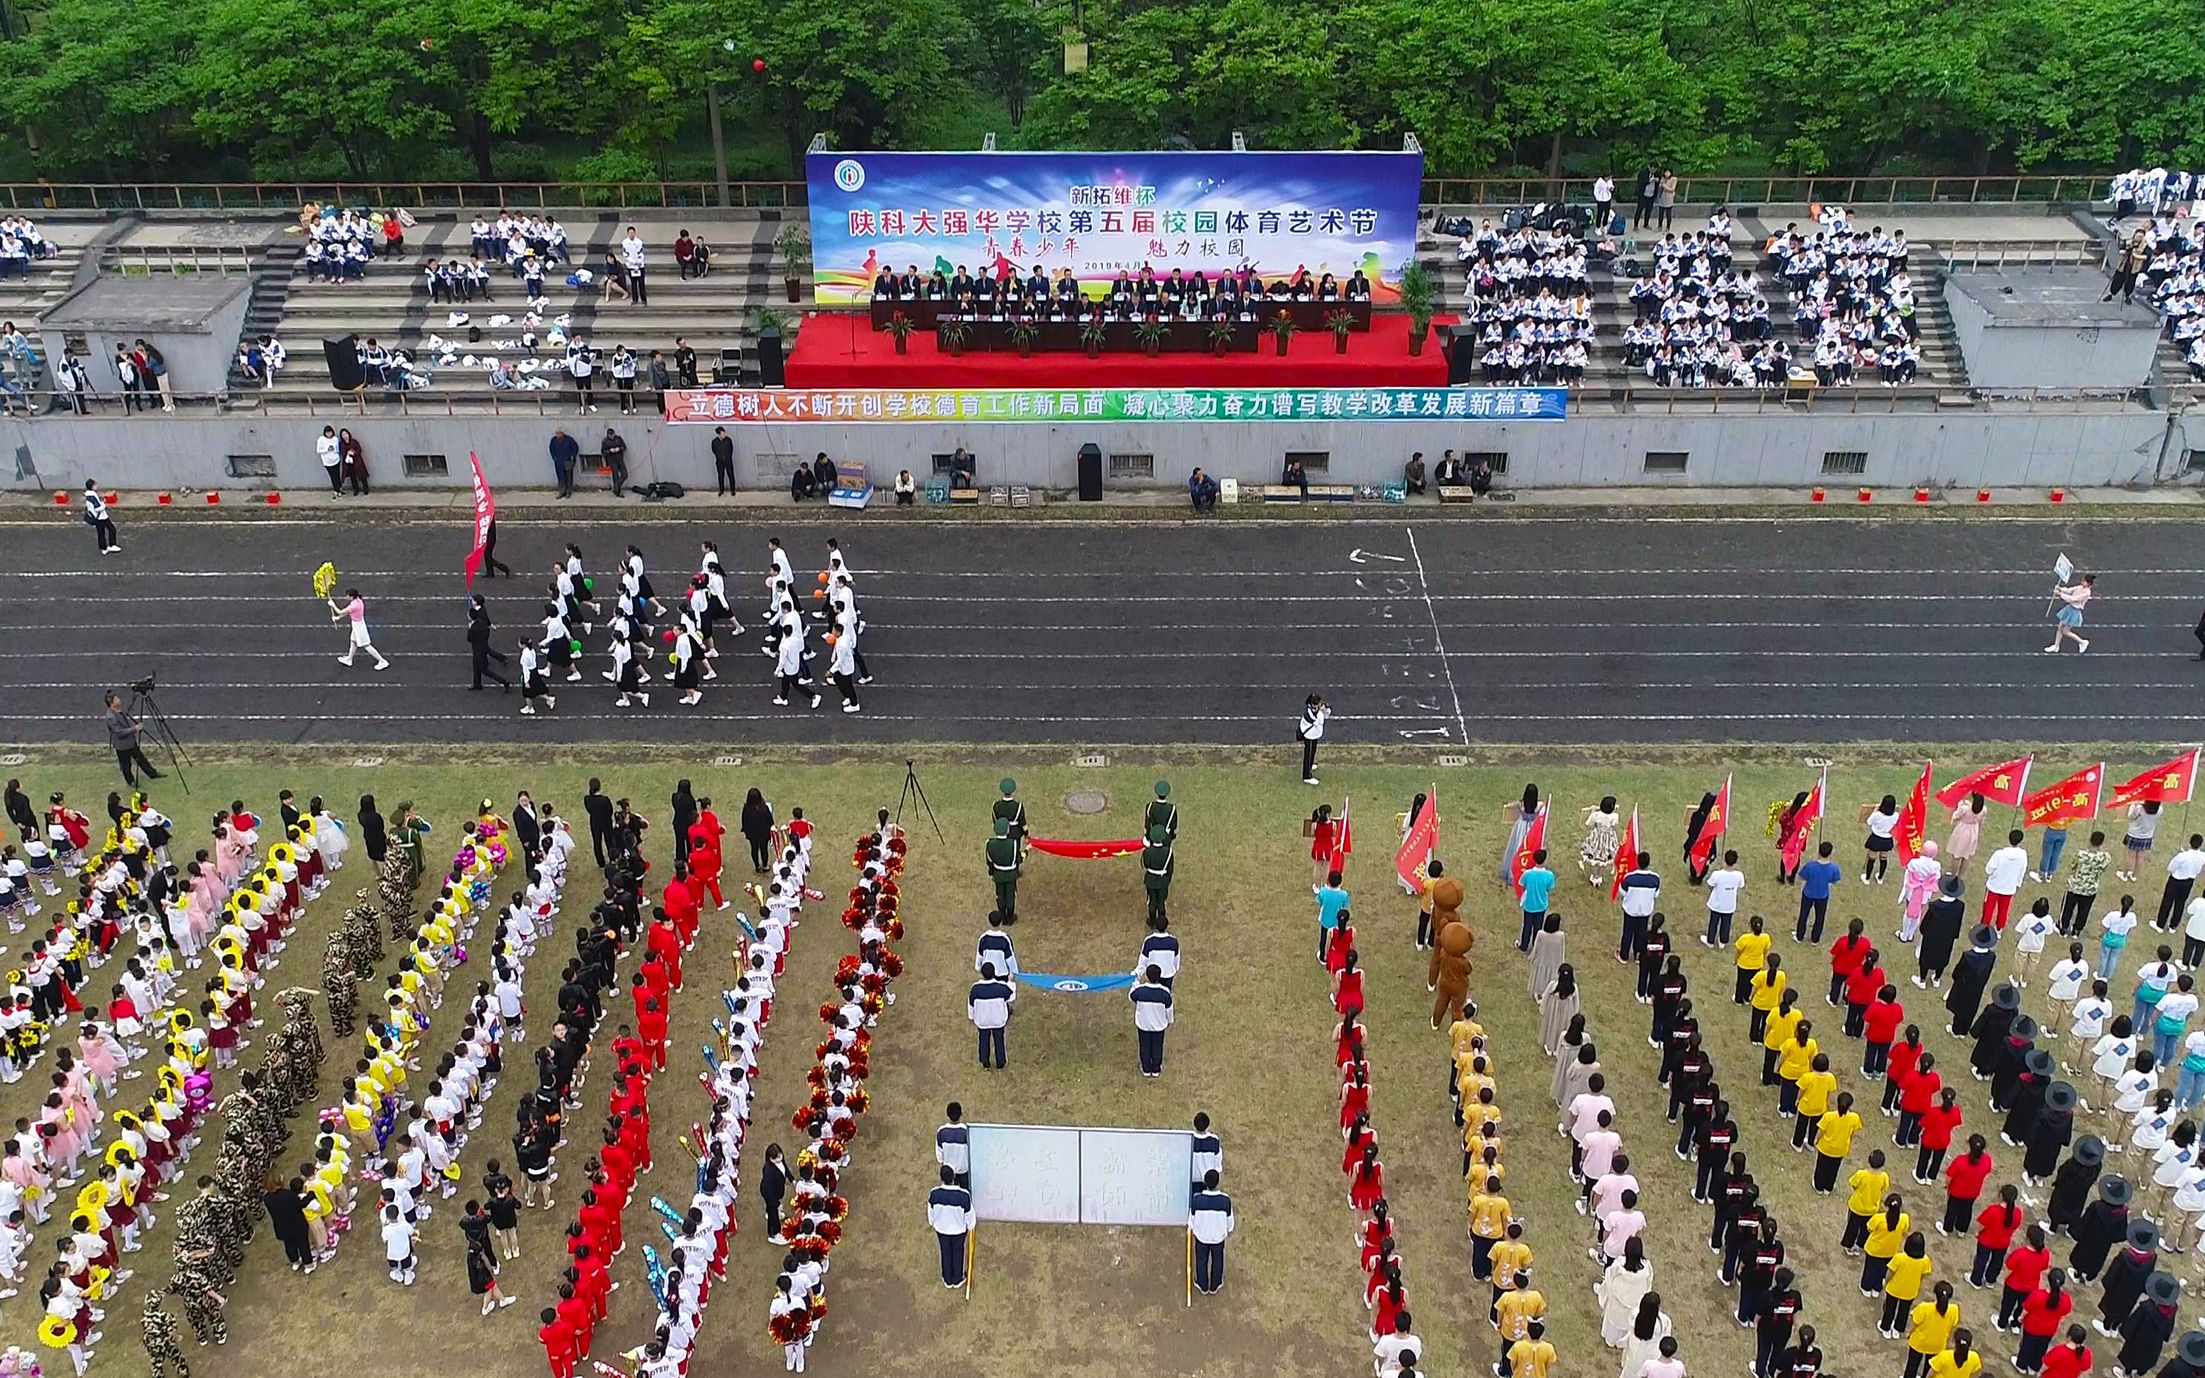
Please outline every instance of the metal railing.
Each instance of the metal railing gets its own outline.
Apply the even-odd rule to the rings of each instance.
[[[1925,247],[1942,260],[1947,271],[2062,266],[2104,267],[2108,250],[2106,244],[2090,239],[2036,241],[1942,241]]]
[[[1573,417],[1585,415],[1584,404],[1606,402],[1621,411],[1675,414],[1871,414],[1942,408],[1961,398],[1967,408],[2070,410],[2078,406],[2146,406],[2156,401],[2164,411],[2205,406],[2205,383],[2167,381],[2158,387],[2106,388],[2041,387],[1989,389],[1918,382],[1887,388],[1875,383],[1830,386],[1799,384],[1746,388],[1661,387],[1629,380],[1596,381],[1570,389]],[[241,387],[217,392],[174,393],[175,413],[161,413],[156,397],[142,413],[122,413],[122,397],[111,388],[86,395],[90,417],[110,419],[139,414],[149,419],[251,413],[274,417],[574,417],[578,410],[573,390],[369,392],[354,395]],[[70,421],[70,394],[41,388],[7,399],[18,407],[26,396],[33,416]],[[638,390],[638,417],[656,417],[650,391]],[[617,415],[617,395],[601,393],[600,414]]]
[[[7,207],[16,210],[291,210],[310,201],[345,205],[493,209],[498,207],[713,208],[720,204],[717,182],[707,180],[443,182],[410,180],[139,183],[69,182],[0,183]],[[1697,176],[1680,178],[1676,198],[1680,204],[1942,203],[1963,204],[2087,201],[2102,196],[2111,174],[2020,175],[1995,176]],[[1561,200],[1590,202],[1592,178],[1483,177],[1475,178],[1429,177],[1422,182],[1421,199],[1428,205],[1492,205]],[[747,209],[796,207],[806,204],[806,184],[799,179],[729,182],[731,205]],[[1618,205],[1629,207],[1635,198],[1635,173],[1625,170],[1616,187]]]
[[[705,180],[637,182],[392,182],[0,183],[8,207],[17,210],[253,210],[294,211],[309,202],[360,207],[443,208],[493,210],[500,208],[716,208],[719,204],[717,183]],[[729,202],[737,208],[799,207],[806,201],[803,181],[729,182]]]
[[[2111,176],[2106,175],[1914,176],[1860,177],[1708,176],[1680,177],[1675,198],[1679,204],[1701,205],[1942,203],[1957,204],[2087,201],[2102,196]],[[1420,196],[1426,205],[1500,205],[1550,201],[1591,202],[1592,178],[1425,178]],[[1635,202],[1637,172],[1624,169],[1616,178],[1615,203],[1629,211]]]
[[[249,275],[255,266],[252,251],[242,246],[181,246],[126,244],[104,246],[100,263],[103,270],[130,276],[146,276],[158,273],[181,276],[198,274]]]

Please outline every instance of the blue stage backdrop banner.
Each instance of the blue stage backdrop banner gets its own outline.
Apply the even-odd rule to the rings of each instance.
[[[829,153],[808,153],[806,162],[816,295],[821,304],[857,304],[869,301],[875,276],[884,269],[955,272],[961,266],[977,277],[1069,269],[1093,296],[1120,272],[1231,271],[1245,266],[1269,279],[1305,269],[1313,276],[1329,272],[1344,282],[1357,269],[1371,280],[1376,303],[1394,302],[1399,269],[1415,251],[1422,163],[1421,153],[1346,152],[950,153]]]

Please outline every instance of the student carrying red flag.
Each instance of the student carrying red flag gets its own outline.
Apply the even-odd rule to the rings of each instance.
[[[1951,809],[1973,793],[1980,793],[1990,802],[2018,807],[2027,791],[2027,782],[2034,755],[2025,756],[1985,767],[1958,779],[1937,792],[1935,797],[1942,806]]]

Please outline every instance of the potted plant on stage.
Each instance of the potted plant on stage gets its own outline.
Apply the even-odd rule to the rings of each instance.
[[[1158,355],[1167,333],[1167,327],[1156,315],[1149,315],[1136,324],[1133,333],[1136,341],[1148,356],[1153,357]]]
[[[1326,314],[1324,320],[1325,326],[1332,334],[1335,340],[1336,353],[1344,355],[1348,348],[1348,340],[1354,324],[1354,318],[1351,313],[1344,309],[1336,309]]]
[[[892,313],[886,324],[886,329],[891,336],[896,354],[903,354],[907,352],[908,339],[914,327],[914,322],[905,312],[898,310]]]
[[[1431,273],[1420,261],[1412,260],[1403,265],[1400,275],[1399,296],[1401,304],[1411,321],[1411,334],[1409,338],[1409,352],[1411,356],[1420,356],[1427,341],[1434,313],[1436,288]]]
[[[1219,318],[1210,322],[1207,331],[1207,337],[1215,356],[1223,357],[1228,351],[1233,341],[1235,332],[1235,322],[1226,318]]]
[[[970,323],[958,317],[943,317],[937,325],[937,343],[944,353],[951,357],[960,357],[970,334]]]
[[[810,264],[812,244],[807,225],[793,224],[783,230],[774,242],[785,261],[785,285],[788,301],[793,303],[801,301],[803,269]]]
[[[1033,345],[1041,333],[1041,324],[1037,319],[1030,317],[1021,317],[1009,322],[1008,333],[1021,358],[1031,357]]]
[[[1107,337],[1107,326],[1099,311],[1083,319],[1079,331],[1079,337],[1090,359],[1098,359]]]
[[[1287,356],[1290,341],[1296,330],[1292,317],[1287,311],[1281,309],[1267,327],[1274,336],[1278,355]]]

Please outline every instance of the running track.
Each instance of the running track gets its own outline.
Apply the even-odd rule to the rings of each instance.
[[[837,742],[1288,743],[1301,698],[1318,689],[1335,702],[1333,741],[1383,743],[1931,739],[2189,740],[2205,736],[2205,667],[2193,659],[2205,568],[2191,522],[1638,517],[1457,521],[1034,523],[551,520],[534,510],[501,524],[500,555],[528,578],[483,584],[506,651],[535,616],[553,554],[571,537],[602,574],[630,539],[643,546],[662,596],[682,587],[703,538],[717,540],[742,620],[758,621],[765,534],[779,533],[805,581],[837,533],[856,571],[873,673],[861,715],[774,708],[756,634],[727,643],[700,708],[615,709],[599,633],[588,641],[587,683],[561,686],[557,713],[522,719],[513,696],[469,693],[458,566],[468,529],[454,519],[124,521],[125,553],[103,560],[71,512],[3,525],[12,573],[0,574],[0,741],[99,741],[99,692],[158,669],[164,706],[187,741]],[[343,638],[309,590],[309,572],[326,558],[363,591],[390,673],[336,665]],[[2088,655],[2043,655],[2051,564],[2060,551],[2100,577]]]

